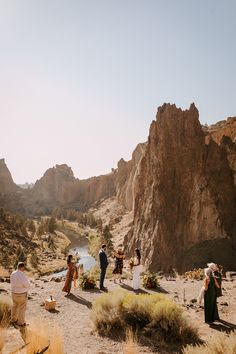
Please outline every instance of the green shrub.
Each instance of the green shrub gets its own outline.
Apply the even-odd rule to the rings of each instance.
[[[79,279],[79,287],[83,289],[83,290],[86,289],[94,289],[96,286],[96,282],[94,278],[95,277],[90,276],[89,272],[84,272],[86,273],[82,273]]]
[[[233,332],[228,336],[222,334],[218,334],[211,338],[211,340],[209,343],[199,346],[195,346],[189,345],[185,348],[184,353],[185,354],[235,354],[236,352],[236,332]]]
[[[10,297],[5,295],[0,295],[0,325],[1,327],[5,327],[9,326],[10,321],[11,317],[11,315],[12,301]]]
[[[163,295],[157,294],[144,294],[138,295],[122,291],[117,291],[110,293],[101,295],[93,304],[91,317],[95,327],[99,334],[111,336],[116,332],[123,334],[129,328],[142,334],[153,336],[155,340],[164,341],[170,343],[187,343],[198,339],[197,330],[189,324],[183,316],[183,310],[176,304]]]
[[[142,283],[144,287],[145,288],[152,289],[156,289],[159,285],[156,274],[151,272],[148,272],[144,273],[144,274],[142,278]]]

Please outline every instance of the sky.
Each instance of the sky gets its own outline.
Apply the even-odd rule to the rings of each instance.
[[[76,177],[82,179],[111,172],[120,158],[129,160],[136,145],[147,140],[151,121],[155,118],[157,107],[166,102],[174,103],[185,110],[194,102],[199,110],[200,122],[211,124],[231,116],[236,116],[236,19],[236,1],[220,0],[0,0],[0,158],[4,158],[16,183],[35,182],[49,168],[64,162],[71,167]]]

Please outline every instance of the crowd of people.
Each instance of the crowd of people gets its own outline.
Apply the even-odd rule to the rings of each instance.
[[[205,275],[203,284],[198,299],[200,303],[204,298],[204,317],[206,323],[210,324],[219,319],[217,304],[217,298],[222,295],[221,285],[222,281],[222,273],[215,263],[208,263],[204,271]],[[30,283],[24,272],[25,270],[25,264],[21,261],[16,269],[11,275],[10,279],[13,305],[11,315],[11,321],[12,325],[22,327],[26,326],[25,317],[28,295],[28,291],[30,287]],[[83,265],[76,266],[76,265],[73,261],[73,256],[69,255],[67,258],[67,270],[65,282],[62,291],[66,292],[66,296],[70,295],[72,283],[74,281],[84,272]],[[132,286],[135,291],[140,288],[140,276],[142,269],[140,250],[136,248],[134,256],[129,262],[130,268],[133,274]],[[121,245],[116,251],[112,252],[112,256],[114,259],[114,267],[113,272],[114,278],[114,282],[122,283],[122,277],[125,254]],[[99,260],[100,272],[99,287],[101,291],[108,291],[104,284],[106,272],[109,262],[106,252],[107,247],[103,243],[98,256]]]

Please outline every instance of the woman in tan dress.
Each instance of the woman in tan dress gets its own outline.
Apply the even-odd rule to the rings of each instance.
[[[72,261],[73,256],[72,255],[68,255],[67,259],[67,263],[68,269],[67,271],[65,283],[63,288],[62,291],[67,292],[67,295],[70,295],[71,287],[73,278],[76,271],[76,267],[74,263]]]

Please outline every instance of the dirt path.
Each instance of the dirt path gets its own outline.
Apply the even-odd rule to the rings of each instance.
[[[90,321],[90,314],[92,303],[102,293],[98,290],[92,291],[83,291],[77,288],[72,291],[73,295],[67,298],[61,290],[64,283],[49,282],[47,279],[34,280],[29,294],[30,298],[28,305],[27,316],[27,321],[31,323],[36,320],[41,320],[51,324],[59,326],[63,334],[65,349],[65,354],[100,354],[123,353],[123,344],[94,334],[92,330],[92,325]],[[199,328],[199,332],[203,340],[208,340],[220,330],[227,332],[228,325],[220,324],[210,327],[203,322],[203,309],[199,307],[196,303],[191,303],[191,300],[197,297],[202,282],[194,281],[186,281],[182,280],[170,281],[163,279],[159,282],[161,286],[160,290],[183,307],[187,317]],[[236,282],[225,282],[223,285],[224,291],[224,295],[219,302],[219,309],[220,317],[230,323],[236,324],[235,301],[236,303]],[[8,343],[3,353],[8,354],[15,348],[23,343],[18,331],[11,328],[8,332]],[[57,311],[53,313],[46,311],[41,305],[51,294],[57,301]],[[106,280],[109,291],[120,288],[120,286],[113,283],[113,281]],[[146,347],[142,347],[139,353],[153,353],[150,349]],[[0,286],[10,294],[9,289],[9,284],[4,283]],[[130,281],[127,281],[123,287],[130,292]],[[185,301],[183,299],[185,293]]]

